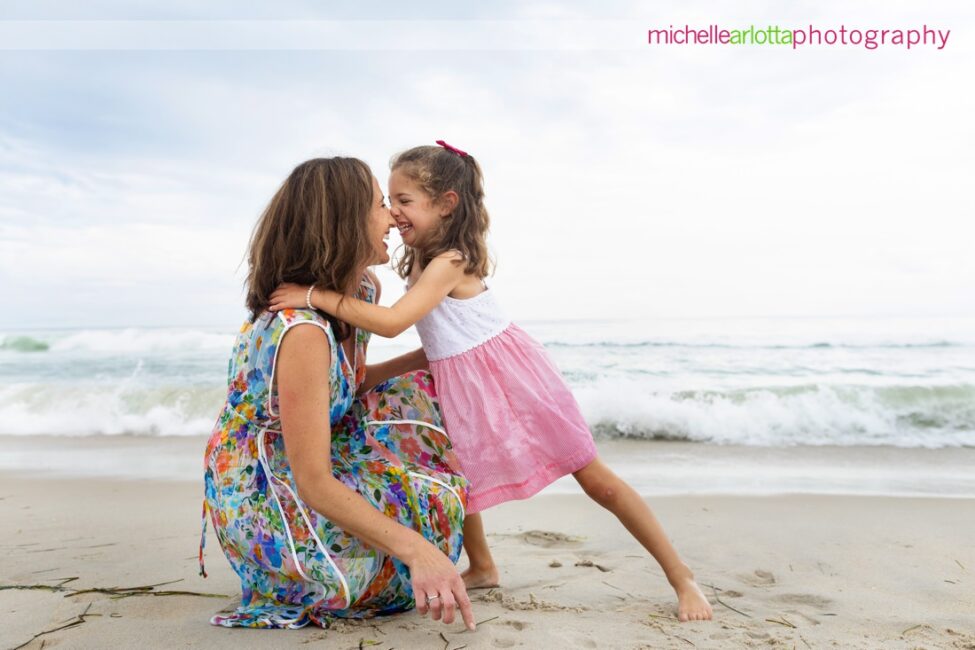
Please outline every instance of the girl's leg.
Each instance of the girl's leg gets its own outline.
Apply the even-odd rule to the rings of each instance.
[[[467,589],[498,587],[499,574],[490,551],[484,530],[481,515],[476,513],[466,515],[463,529],[464,539],[463,544],[469,560],[469,568],[461,574]]]
[[[625,527],[658,562],[678,596],[678,616],[680,621],[712,619],[712,608],[696,583],[689,567],[683,562],[670,542],[663,528],[646,503],[634,489],[615,475],[598,457],[590,464],[573,474],[588,496],[614,514]]]

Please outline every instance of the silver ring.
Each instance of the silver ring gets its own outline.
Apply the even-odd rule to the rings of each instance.
[[[441,597],[438,595],[434,595],[432,596],[428,596],[426,597],[426,601],[428,604],[432,601]]]

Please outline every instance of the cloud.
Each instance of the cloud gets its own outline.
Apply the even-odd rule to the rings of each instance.
[[[492,282],[515,318],[616,317],[791,314],[975,313],[975,300],[966,281],[975,271],[964,242],[973,240],[970,193],[973,90],[963,83],[970,57],[962,46],[937,53],[688,49],[624,52],[258,52],[6,53],[0,115],[0,295],[6,304],[31,305],[30,315],[0,315],[0,326],[45,319],[44,305],[59,304],[83,325],[124,304],[129,324],[235,321],[240,316],[239,263],[255,218],[291,167],[309,156],[340,154],[362,156],[384,183],[388,158],[396,150],[442,138],[474,153],[484,166],[498,271]],[[641,12],[640,5],[617,2],[611,9],[646,20],[738,20],[775,14],[768,2],[724,10],[715,3],[690,11],[676,4]],[[507,8],[509,17],[577,16],[589,9],[578,2]],[[837,20],[841,7],[833,4],[809,14],[783,8],[780,20]],[[842,19],[877,20],[879,4],[842,15]],[[888,21],[916,20],[920,12],[904,4]],[[942,6],[937,11],[959,30],[969,23]],[[388,273],[387,302],[399,294],[398,282]]]

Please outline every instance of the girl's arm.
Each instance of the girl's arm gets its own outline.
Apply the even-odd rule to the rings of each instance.
[[[349,297],[334,291],[315,289],[312,293],[312,305],[355,327],[367,330],[384,337],[393,338],[424,317],[452,291],[464,277],[464,267],[460,263],[460,254],[448,252],[433,259],[422,272],[415,285],[391,307],[384,307]],[[269,309],[274,312],[283,309],[304,307],[307,288],[287,284],[281,286],[272,294]]]
[[[357,395],[361,395],[378,384],[390,378],[405,374],[417,370],[428,369],[429,365],[426,356],[421,348],[392,359],[375,364],[367,364],[363,382],[357,391]],[[379,304],[382,289],[379,279],[372,271],[367,269],[366,272],[375,289],[374,303]]]
[[[408,373],[417,370],[428,369],[428,362],[424,352],[422,348],[380,363],[367,365],[364,379],[356,394],[360,395],[387,379]]]
[[[445,623],[452,623],[454,616],[454,606],[458,607],[467,626],[473,630],[474,620],[469,599],[461,577],[447,556],[416,532],[388,517],[333,476],[328,460],[330,456],[330,424],[328,416],[330,404],[329,370],[331,361],[329,343],[324,333],[316,326],[300,326],[285,334],[278,351],[277,374],[281,427],[286,453],[300,498],[335,524],[369,544],[400,559],[409,567],[418,607],[423,614],[428,606],[425,595],[439,594]]]
[[[428,369],[429,365],[426,356],[421,348],[392,359],[375,364],[367,364],[364,380],[357,391],[357,395],[361,395],[385,380],[417,370]],[[381,285],[379,279],[372,271],[367,269],[366,273],[375,287],[374,303],[378,304],[381,296]]]

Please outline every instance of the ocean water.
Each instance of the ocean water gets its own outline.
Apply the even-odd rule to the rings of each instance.
[[[543,343],[569,382],[593,431],[601,438],[664,439],[709,444],[779,447],[812,445],[918,447],[926,448],[975,447],[975,318],[947,319],[762,319],[521,322],[521,326]],[[0,435],[91,435],[184,436],[208,434],[225,397],[227,364],[236,331],[204,328],[133,328],[0,332]],[[375,337],[370,347],[370,361],[386,359],[419,345],[412,330],[394,341]]]

